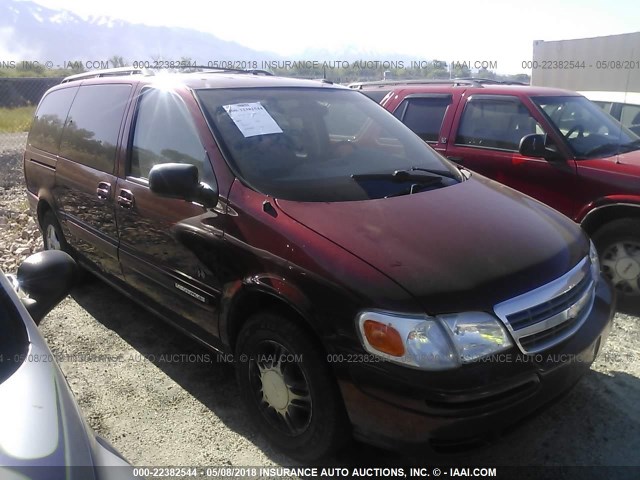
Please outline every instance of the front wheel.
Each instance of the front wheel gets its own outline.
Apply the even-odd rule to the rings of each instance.
[[[640,299],[640,220],[634,219],[621,219],[609,223],[598,229],[592,237],[599,254],[603,274],[610,279],[621,298],[634,299]]]
[[[329,455],[345,444],[349,437],[349,424],[337,386],[322,352],[305,330],[295,323],[276,313],[259,313],[249,319],[240,333],[236,348],[236,374],[242,396],[252,420],[275,446],[293,458],[303,461],[313,461]]]

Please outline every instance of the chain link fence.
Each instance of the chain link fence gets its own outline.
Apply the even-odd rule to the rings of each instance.
[[[0,78],[0,188],[8,188],[22,181],[22,159],[28,132],[36,106],[46,91],[53,86],[59,84],[62,78],[45,77],[47,78]]]
[[[34,78],[32,77],[18,77],[14,78],[0,78],[0,108],[13,108],[36,105],[46,91],[53,86],[59,84],[63,78],[51,77]]]

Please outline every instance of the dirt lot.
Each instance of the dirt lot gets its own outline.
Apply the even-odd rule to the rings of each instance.
[[[41,329],[58,360],[91,426],[114,445],[135,465],[233,465],[237,466],[296,465],[292,460],[273,451],[249,422],[240,404],[231,365],[216,361],[216,357],[99,281],[85,281],[43,321]],[[589,374],[563,400],[487,447],[462,454],[434,457],[393,453],[358,444],[341,453],[332,463],[344,465],[432,465],[444,464],[540,466],[601,466],[640,465],[640,321],[637,314],[619,312],[608,342]],[[36,228],[25,215],[26,204],[21,182],[20,150],[0,146],[0,246],[2,250],[2,267],[8,270],[30,252],[42,248]],[[618,478],[627,473],[615,469],[609,472],[602,471],[602,477]],[[561,478],[573,478],[570,471]],[[575,478],[585,478],[580,472]]]

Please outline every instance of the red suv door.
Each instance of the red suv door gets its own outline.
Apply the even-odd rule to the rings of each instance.
[[[574,161],[564,159],[559,155],[557,161],[523,156],[518,151],[520,141],[523,136],[534,133],[547,133],[548,129],[542,124],[517,95],[481,94],[473,93],[458,110],[446,149],[446,157],[470,169],[529,195],[552,206],[572,218],[577,207],[574,193],[578,185],[579,179]]]

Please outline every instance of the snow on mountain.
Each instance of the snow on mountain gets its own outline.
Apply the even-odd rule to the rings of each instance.
[[[10,59],[37,61],[42,64],[49,61],[58,66],[70,61],[91,62],[105,62],[114,56],[122,56],[127,62],[156,60],[177,61],[188,58],[204,65],[210,62],[272,59],[281,57],[273,53],[256,51],[234,42],[223,41],[212,34],[181,28],[173,28],[141,25],[103,16],[83,18],[69,11],[49,9],[30,1],[7,0],[0,2],[0,30],[3,42],[0,48],[1,60]],[[29,51],[29,59],[18,56]]]

